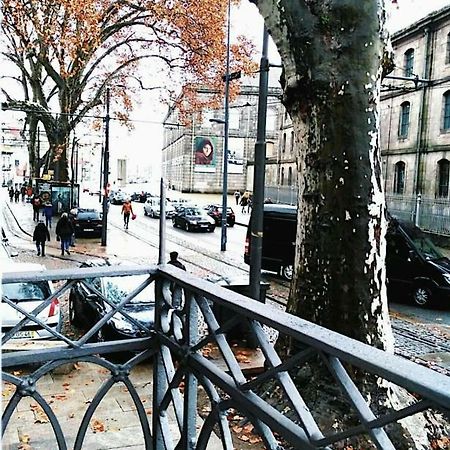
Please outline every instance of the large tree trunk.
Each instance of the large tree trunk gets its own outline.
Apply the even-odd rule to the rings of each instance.
[[[379,142],[379,116],[378,107],[384,49],[382,0],[254,0],[261,12],[282,57],[283,70],[284,103],[292,119],[296,138],[295,147],[299,177],[298,218],[295,269],[288,305],[289,312],[323,326],[382,349],[393,350],[393,342],[387,306],[385,279],[385,237],[386,225],[384,196],[382,190]],[[323,364],[319,361],[299,369],[296,381],[307,404],[316,406],[315,416],[322,428],[345,428],[354,420],[348,414],[348,404],[336,402],[337,391]],[[404,392],[356,370],[352,376],[375,413],[397,402],[404,403],[407,397]],[[388,431],[397,448],[429,448],[424,416],[417,415]],[[364,439],[342,442],[352,448],[373,448],[373,444]],[[293,343],[278,340],[279,351],[290,353]],[[277,399],[276,389],[265,389],[269,394]]]
[[[284,0],[275,4],[271,1],[260,1],[258,5],[282,56],[284,71],[284,103],[292,118],[297,139],[296,151],[299,178],[298,219],[298,232],[295,271],[288,308],[290,312],[364,342],[384,348],[391,339],[386,300],[384,265],[385,246],[384,241],[385,223],[380,164],[378,129],[378,103],[383,51],[379,4],[376,0],[334,1],[312,1]]]

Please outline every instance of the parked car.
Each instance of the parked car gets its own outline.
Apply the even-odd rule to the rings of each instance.
[[[401,298],[406,294],[413,303],[421,307],[436,306],[450,308],[450,260],[443,255],[434,245],[430,239],[428,234],[422,231],[412,223],[391,218],[386,237],[387,246],[386,259],[386,266],[388,282],[388,298],[396,299]]]
[[[195,206],[189,199],[185,198],[175,198],[177,199],[172,199],[170,200],[172,205],[175,209],[177,212],[181,207],[194,206]]]
[[[6,284],[2,284],[1,323],[2,335],[10,330],[24,318],[23,314],[19,312],[9,305],[3,300],[5,297],[27,312],[30,313],[52,295],[54,291],[53,282],[42,280],[38,281],[21,282]],[[14,334],[12,340],[27,340],[54,339],[54,335],[49,331],[32,321],[28,321],[21,329]],[[36,316],[40,319],[49,327],[58,332],[61,330],[62,322],[62,317],[58,299],[56,298]],[[46,268],[43,265],[31,263],[18,263],[10,262],[2,267],[3,274],[12,272],[19,273],[39,271],[45,272]]]
[[[144,214],[154,218],[160,216],[160,197],[151,197],[146,200],[144,207]],[[175,213],[175,209],[170,202],[166,200],[165,206],[166,210],[166,218],[172,218]]]
[[[120,189],[119,190],[111,191],[109,195],[109,199],[110,203],[115,205],[118,204],[123,204],[126,200],[130,198],[130,196],[125,192]]]
[[[212,217],[215,220],[216,226],[221,226],[222,220],[222,212],[223,210],[222,205],[212,204],[206,206],[205,209],[208,215]],[[228,226],[233,227],[235,224],[236,219],[235,218],[235,213],[231,207],[227,207],[227,211],[226,218]]]
[[[196,207],[181,207],[178,211],[172,218],[174,228],[178,226],[188,231],[201,230],[212,232],[214,231],[216,226],[214,219],[207,215],[203,209]]]
[[[142,191],[140,192],[136,192],[132,193],[130,197],[131,201],[133,201],[141,203],[145,203],[146,199],[153,196],[148,192]]]
[[[146,279],[148,275],[131,275],[127,276],[88,278],[83,279],[84,283],[78,282],[71,288],[69,299],[69,319],[72,324],[78,327],[89,329],[108,313],[113,310],[112,306],[106,302],[96,292],[100,293],[113,305],[117,305]],[[127,314],[148,330],[152,330],[154,326],[154,311],[155,307],[154,292],[154,285],[149,285],[123,307],[123,312]],[[100,330],[96,337],[98,341],[127,339],[137,337],[149,336],[149,333],[132,322],[122,314],[117,312],[108,321]],[[115,260],[111,261],[101,259],[85,261],[80,268],[95,267],[110,265],[125,265],[130,266],[135,264],[125,261]]]
[[[88,234],[92,235],[96,237],[100,237],[102,233],[103,224],[102,219],[102,212],[96,209],[80,208],[75,208],[70,211],[69,216],[73,224],[76,236],[79,236]]]
[[[262,260],[261,258],[262,269],[276,272],[282,277],[290,281],[293,276],[293,268],[295,252],[296,231],[297,223],[297,208],[289,205],[273,204],[264,204],[263,221]],[[251,240],[251,229],[249,225],[247,229],[244,259],[247,264],[250,264]],[[255,213],[253,209],[252,215]]]

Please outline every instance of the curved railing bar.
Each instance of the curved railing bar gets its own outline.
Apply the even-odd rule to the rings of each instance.
[[[90,421],[95,411],[100,403],[115,383],[114,379],[111,377],[105,381],[95,395],[88,407],[84,415],[78,431],[74,445],[74,450],[81,450],[83,442],[85,438],[86,432]]]
[[[151,450],[153,449],[152,438],[150,427],[145,409],[141,400],[136,390],[130,380],[127,378],[122,380],[131,396],[136,407],[141,425],[144,436],[145,445],[145,449]]]
[[[196,445],[196,450],[206,450],[208,445],[211,434],[216,424],[219,426],[219,430],[221,435],[222,449],[225,450],[233,450],[234,446],[233,445],[231,434],[229,431],[229,427],[224,427],[222,421],[220,417],[223,413],[218,406],[217,404],[214,408],[213,407],[204,421],[199,434]],[[225,416],[225,421],[227,420]]]
[[[11,417],[18,404],[23,397],[16,391],[12,396],[3,412],[2,417],[2,423],[1,432],[3,438],[3,436],[9,423]],[[16,388],[17,390],[17,386],[16,384]]]

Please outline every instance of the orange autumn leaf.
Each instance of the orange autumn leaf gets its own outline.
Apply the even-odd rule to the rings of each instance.
[[[104,432],[105,430],[105,426],[103,422],[97,419],[93,419],[91,422],[91,428],[94,433],[99,432]]]

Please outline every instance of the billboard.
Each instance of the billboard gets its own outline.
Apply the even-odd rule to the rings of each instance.
[[[216,139],[213,137],[196,136],[194,140],[194,172],[215,172],[216,160]]]

